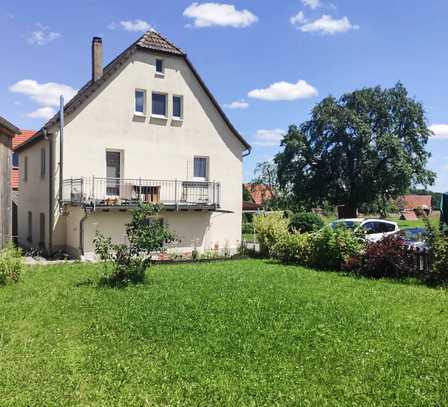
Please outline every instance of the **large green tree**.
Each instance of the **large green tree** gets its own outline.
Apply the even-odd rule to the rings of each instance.
[[[343,95],[338,99],[331,96],[324,99],[312,109],[312,118],[299,126],[291,125],[282,142],[283,149],[275,158],[279,185],[298,201],[310,206],[328,203],[335,205],[345,205],[351,214],[355,215],[358,208],[363,204],[369,204],[381,201],[385,202],[402,194],[414,185],[430,185],[434,182],[435,174],[425,168],[430,155],[425,148],[429,138],[432,134],[427,125],[423,105],[407,95],[407,89],[399,82],[391,89],[382,89],[381,87],[367,88]]]

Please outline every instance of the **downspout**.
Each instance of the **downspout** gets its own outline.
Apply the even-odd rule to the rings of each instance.
[[[79,226],[79,244],[80,256],[83,256],[84,254],[84,224],[89,214],[87,211],[86,211],[83,217],[81,218]]]
[[[53,144],[51,139],[47,133],[47,129],[44,127],[43,132],[44,130],[44,137],[48,140],[49,148],[49,218],[48,216],[49,222],[49,243],[48,250],[50,255],[53,254],[53,227],[54,219],[53,192],[53,161],[54,157]]]
[[[63,208],[63,154],[64,132],[64,98],[62,94],[60,97],[60,113],[59,111],[60,130],[59,139],[60,143],[59,148],[60,146],[59,157],[59,208],[61,212]]]

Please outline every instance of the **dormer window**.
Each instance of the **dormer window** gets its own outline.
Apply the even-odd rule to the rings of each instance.
[[[164,75],[164,63],[163,59],[156,59],[156,73],[160,75]]]

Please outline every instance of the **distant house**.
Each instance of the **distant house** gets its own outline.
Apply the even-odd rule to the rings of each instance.
[[[432,199],[431,195],[405,195],[399,199],[399,204],[401,212],[403,218],[410,220],[416,218],[418,214],[422,212],[426,214],[426,215],[430,215],[432,211]]]
[[[13,136],[20,133],[19,129],[4,118],[0,116],[0,248],[4,247],[11,239],[11,153]]]
[[[17,240],[18,228],[17,210],[19,198],[19,187],[20,179],[19,162],[19,158],[18,153],[14,151],[23,143],[27,142],[31,137],[35,135],[36,131],[34,130],[25,130],[21,129],[19,134],[14,134],[12,141],[12,148],[13,152],[12,157],[11,182],[12,192],[12,239]]]
[[[250,201],[243,201],[243,211],[248,212],[257,210],[263,207],[266,202],[271,200],[274,196],[273,188],[270,185],[253,183],[248,183],[243,186],[250,195]]]

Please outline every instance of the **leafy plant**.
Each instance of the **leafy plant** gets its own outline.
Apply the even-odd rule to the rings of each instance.
[[[260,246],[260,250],[263,255],[266,256],[272,257],[274,253],[273,249],[275,244],[282,238],[288,235],[288,231],[289,221],[284,217],[282,212],[276,212],[266,215],[260,215],[254,218],[254,226]]]
[[[151,258],[154,253],[164,251],[164,244],[174,241],[174,236],[164,225],[157,216],[161,209],[160,205],[141,203],[137,208],[132,211],[131,222],[126,225],[126,232],[129,244],[114,244],[110,237],[106,237],[97,231],[94,241],[96,252],[104,262],[105,276],[100,280],[104,284],[115,286],[124,286],[130,283],[138,283],[143,281],[146,269],[150,266]]]
[[[319,269],[330,270],[341,270],[344,264],[349,259],[360,254],[364,248],[364,244],[357,234],[350,230],[345,228],[337,228],[334,230],[327,226],[318,232],[312,234],[312,252],[310,265]]]
[[[285,263],[290,263],[299,264],[305,266],[310,265],[311,263],[313,247],[313,235],[308,233],[289,233],[280,236],[278,240],[274,245],[272,250],[273,254],[273,257]]]
[[[310,212],[300,212],[292,215],[290,219],[289,228],[291,231],[295,231],[303,233],[308,232],[317,231],[325,226],[323,219],[318,215],[314,213]]]
[[[433,226],[429,220],[425,218],[426,227],[429,231],[428,235],[429,237],[428,242],[430,249],[430,254],[432,258],[432,265],[430,279],[438,281],[448,281],[448,236],[437,228]]]
[[[5,248],[0,251],[0,285],[5,285],[9,283],[14,283],[19,282],[20,276],[24,269],[24,264],[21,250],[15,246],[11,243]]]
[[[372,278],[395,278],[414,277],[417,273],[417,269],[414,254],[406,246],[402,238],[395,236],[387,236],[379,241],[368,244],[365,252],[357,256],[354,256],[345,264],[344,269],[357,274]]]

